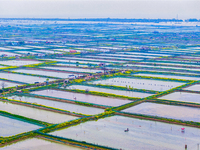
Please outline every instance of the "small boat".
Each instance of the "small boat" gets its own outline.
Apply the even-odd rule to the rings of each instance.
[[[124,132],[128,132],[129,130],[129,129],[128,127],[125,131],[124,129]]]

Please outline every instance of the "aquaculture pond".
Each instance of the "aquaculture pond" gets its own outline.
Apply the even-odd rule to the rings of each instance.
[[[8,60],[4,61],[0,61],[0,65],[1,64],[12,66],[22,66],[24,65],[37,64],[42,62],[40,61],[33,60],[35,61],[27,60]]]
[[[35,52],[48,53],[46,54],[50,53],[49,54],[62,53],[62,52],[50,50],[34,50]]]
[[[8,66],[4,66],[0,65],[0,68],[4,68]]]
[[[77,60],[73,60],[59,59],[43,59],[46,60],[54,61],[61,62],[66,62],[77,63],[77,62],[82,63],[89,64],[87,63],[92,64],[97,64],[97,66],[100,62],[84,61]],[[105,63],[107,65],[111,63]]]
[[[6,46],[8,47],[16,49],[31,49],[31,48],[20,46]]]
[[[18,74],[10,73],[6,73],[0,72],[0,78],[4,78],[9,80],[18,81],[24,83],[29,83],[42,82],[46,81],[47,78],[34,76],[26,75]],[[49,79],[49,81],[52,81],[56,79],[54,79]]]
[[[134,113],[148,115],[153,116],[157,116],[161,117],[174,119],[181,120],[189,121],[200,122],[200,109],[198,108],[189,107],[183,106],[175,106],[171,105],[159,104],[147,102],[145,102],[129,108],[123,110],[123,112]]]
[[[28,46],[25,47],[36,48],[43,49],[47,47],[41,46],[28,45]]]
[[[200,67],[200,65],[196,64],[198,65],[190,64],[185,64],[181,63],[183,64],[179,63],[172,63],[174,62],[170,63],[166,63],[168,62],[164,63],[158,62],[146,61],[144,64],[148,63],[152,63],[156,65],[164,65],[168,66],[166,65],[175,66],[189,66],[196,67]]]
[[[119,57],[115,57],[103,56],[84,56],[87,57],[91,58],[89,57],[94,58],[102,58],[106,60],[107,59],[111,60],[114,59],[120,60],[131,61],[137,60],[141,60],[143,59],[131,58],[125,58],[121,57],[123,58]]]
[[[131,102],[130,100],[125,100],[116,98],[112,98],[97,96],[86,94],[70,92],[66,91],[56,90],[43,90],[39,91],[35,91],[30,93],[40,95],[53,97],[60,98],[69,99],[74,101],[78,101],[92,103],[102,105],[113,106],[117,106],[125,104]]]
[[[35,130],[41,128],[40,126],[36,125],[21,121],[15,119],[7,118],[9,117],[0,116],[0,136],[5,137],[14,135],[25,132],[32,131],[30,130]]]
[[[148,90],[163,91],[168,90],[170,89],[184,84],[184,82],[179,82],[165,81],[149,79],[144,79],[130,78],[126,78],[118,77],[116,78],[111,78],[103,80],[99,80],[91,82],[88,83],[96,84],[100,84],[113,85],[120,86],[129,87],[129,86],[133,88],[144,89]]]
[[[193,85],[191,86],[183,89],[185,90],[196,91],[200,91],[200,84],[195,84],[197,85]]]
[[[200,77],[196,77],[184,76],[173,75],[169,75],[165,74],[167,75],[163,74],[153,74],[141,73],[137,73],[133,75],[141,76],[145,76],[150,77],[148,76],[155,77],[170,78],[178,79],[193,80],[200,80]]]
[[[2,150],[82,150],[81,148],[75,147],[69,145],[65,145],[63,144],[50,141],[38,138],[31,138],[15,143],[14,143],[10,145],[5,146],[5,147],[0,148]]]
[[[72,112],[80,113],[90,115],[98,114],[104,112],[104,109],[97,108],[84,106],[80,105],[78,105],[67,103],[56,101],[44,99],[32,97],[24,96],[18,96],[14,95],[16,96],[7,97],[7,98],[12,99],[19,100],[27,102],[35,103],[51,107],[65,110]]]
[[[4,86],[4,88],[17,86],[18,85],[22,85],[17,83],[12,82],[8,82],[6,81],[0,80],[0,88],[1,90]]]
[[[75,119],[78,117],[63,114],[57,113],[50,111],[48,111],[40,109],[29,107],[15,104],[9,103],[0,102],[0,110],[9,112],[10,113],[20,115],[25,117],[34,119],[50,123],[60,123],[71,120]]]
[[[65,63],[57,63],[55,66],[55,67],[60,66],[77,66],[77,65],[81,67],[88,67],[88,65],[81,64],[77,64],[73,63],[75,64]]]
[[[117,90],[105,88],[94,87],[90,86],[77,85],[73,85],[66,88],[69,89],[76,89],[85,90],[94,91],[108,93],[113,94],[126,96],[131,97],[137,97],[142,98],[147,97],[153,95],[153,94],[138,92],[129,91],[123,90]]]
[[[96,61],[100,63],[102,62],[106,62],[119,63],[124,63],[127,61],[120,61],[122,60],[116,61],[117,60],[112,60],[108,59],[110,60],[101,59],[97,58],[99,59],[94,59],[90,58],[92,59],[88,58],[80,57],[81,58],[69,57],[62,57],[66,59],[79,60],[84,60],[85,62],[85,60],[89,61],[93,61],[96,62]]]
[[[103,72],[103,70],[92,69],[88,69],[76,68],[71,68],[67,67],[69,68],[65,67],[50,67],[46,66],[48,67],[41,67],[45,69],[61,70],[67,71],[80,72],[85,72],[88,73],[86,72],[91,73]]]
[[[7,57],[11,57],[17,55],[16,53],[6,52],[4,52],[0,51],[0,55],[6,55]],[[19,57],[19,54],[18,55]],[[20,54],[20,56],[21,56],[21,55]]]
[[[172,69],[178,71],[192,71],[199,72],[200,70],[199,68],[185,68],[177,67],[165,66],[161,66],[147,65],[133,64],[126,64],[123,66],[128,66],[139,67],[143,67],[140,69],[147,68],[160,69],[171,70]]]
[[[139,55],[141,56],[137,55],[130,55],[126,54],[128,55],[124,54],[100,54],[98,55],[110,56],[123,57],[129,57],[142,58],[156,58],[156,56],[143,56]],[[158,57],[158,56],[157,55],[157,57]]]
[[[149,53],[145,53],[133,52],[117,52],[120,54],[128,54],[141,55],[145,55],[149,56],[147,55],[152,56],[160,56],[158,57],[165,56],[170,56],[172,55],[162,54]]]
[[[73,74],[67,73],[53,71],[49,71],[37,70],[21,69],[16,69],[18,70],[12,70],[16,72],[26,73],[38,75],[48,76],[52,77],[63,78],[68,78],[70,74],[71,75]],[[76,74],[72,73],[74,74],[72,75],[78,75]]]
[[[161,69],[159,68],[170,69],[183,70],[190,70],[199,71],[198,67],[197,69],[195,68],[191,69],[192,68],[185,68],[170,66],[160,66],[156,65],[155,67],[155,65],[141,64],[128,64],[129,66],[140,67],[145,67],[154,68]]]
[[[190,72],[186,72],[178,70],[177,70],[172,72],[175,73],[177,74],[178,77],[180,75],[178,74],[183,75],[200,75],[200,73],[194,72],[196,73]],[[157,73],[173,73],[171,72],[173,71],[167,70],[156,70],[156,74]],[[153,70],[149,68],[144,68],[146,69],[140,68],[138,69],[133,69],[136,70],[141,71],[139,70],[146,71],[151,71],[149,72],[154,71],[155,73],[155,70]]]
[[[157,98],[160,99],[164,99],[178,101],[189,102],[200,103],[200,94],[196,93],[180,92],[175,92],[168,94],[164,96]]]
[[[53,51],[56,50],[54,51],[66,52],[70,52],[72,50],[70,49],[52,49]],[[76,50],[76,52],[81,52],[81,50]]]
[[[8,51],[12,50],[13,50],[13,49],[5,47],[0,47],[0,50],[10,50]]]
[[[97,120],[98,121],[91,121],[80,124],[69,128],[56,131],[48,134],[64,137],[87,142],[111,147],[119,149],[134,150],[180,150],[185,148],[186,143],[189,149],[196,149],[198,145],[200,138],[200,129],[196,128],[182,126],[152,121],[143,120],[131,118],[120,116],[114,116],[106,118]],[[181,132],[181,128],[185,128],[185,132]],[[123,132],[128,128],[130,130],[127,132]]]
[[[33,54],[38,54],[38,53],[30,51],[15,51],[15,52],[23,54],[28,54],[31,55],[29,54],[35,55]]]

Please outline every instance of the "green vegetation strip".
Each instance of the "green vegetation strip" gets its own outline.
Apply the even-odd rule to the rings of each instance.
[[[20,67],[17,66],[6,66],[8,67],[0,68],[0,70],[11,69],[15,69]],[[2,65],[1,63],[0,65]]]
[[[41,86],[37,86],[29,89],[23,89],[21,90],[25,93],[27,93],[35,91],[49,89],[57,86],[59,85],[55,83],[47,84],[47,86],[45,82],[45,85]],[[30,86],[32,85],[36,85],[34,84],[30,84]],[[60,81],[60,80],[59,79],[59,81]],[[56,81],[55,80],[55,82],[56,82]]]
[[[39,134],[37,134],[37,133],[33,131],[28,131],[30,132],[26,132],[18,134],[13,136],[7,137],[0,137],[0,147],[1,147],[5,146],[14,142],[16,142],[20,140],[22,140],[26,138],[33,137]]]
[[[57,63],[57,61],[45,61],[47,62],[38,63],[38,64],[24,65],[23,67],[33,68],[36,67],[45,66]]]

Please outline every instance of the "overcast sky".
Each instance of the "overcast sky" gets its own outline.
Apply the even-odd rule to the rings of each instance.
[[[177,14],[179,19],[194,18],[200,19],[200,0],[0,0],[0,18],[12,17],[14,18],[18,17],[23,18],[23,17],[30,18],[34,17],[35,18],[109,18],[107,17],[114,18],[177,18]]]

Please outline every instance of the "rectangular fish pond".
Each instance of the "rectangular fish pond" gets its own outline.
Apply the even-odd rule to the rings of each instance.
[[[97,65],[101,62],[96,62],[92,61],[94,62],[90,61],[86,61],[74,60],[58,59],[43,59],[46,60],[55,61],[60,62],[64,62],[75,63],[79,62],[80,63],[89,64],[87,63],[92,64],[97,64]],[[111,63],[105,63],[107,65]]]
[[[92,61],[102,63],[100,62],[105,62],[118,63],[125,63],[126,61],[119,60],[119,61],[108,59],[110,60],[102,59],[97,58],[99,59],[92,58],[78,57],[80,58],[70,57],[62,57],[64,58],[74,60],[79,60],[77,61],[81,60],[82,62],[82,60],[86,61],[84,60],[88,61]]]
[[[22,85],[17,83],[11,82],[0,80],[0,88],[1,90],[4,86],[4,88],[17,86],[18,85]]]
[[[32,124],[18,120],[9,118],[8,117],[0,116],[0,136],[5,137],[14,135],[34,130],[41,128],[40,126]]]
[[[59,66],[57,67],[62,66],[78,66],[76,65],[83,67],[88,67],[88,65],[81,64],[77,64],[73,63],[75,64],[67,63],[58,63],[54,66],[56,67]]]
[[[0,65],[0,68],[4,68],[8,66],[4,66]]]
[[[47,78],[34,76],[26,75],[18,74],[10,73],[6,73],[0,72],[0,78],[4,78],[9,80],[18,81],[24,83],[30,83],[41,82],[45,82]],[[49,81],[52,81],[56,79],[54,79],[49,79]]]
[[[111,59],[117,60],[115,59],[119,60],[130,61],[141,60],[143,59],[132,58],[128,58],[118,57],[104,56],[86,56],[84,57],[93,58],[98,58],[96,59],[101,58],[102,58],[106,60],[106,59],[109,60],[113,60]]]
[[[12,99],[19,100],[32,103],[35,103],[51,107],[65,110],[72,112],[80,113],[84,114],[91,115],[102,113],[104,112],[104,109],[97,108],[84,106],[80,105],[78,105],[67,103],[56,101],[45,99],[38,98],[25,96],[18,96],[14,95],[16,96],[7,97],[8,99]]]
[[[186,76],[180,76],[174,75],[160,74],[151,74],[141,73],[137,73],[139,74],[135,74],[133,75],[141,76],[154,77],[169,78],[179,79],[192,80],[200,80],[200,77],[196,77]]]
[[[158,98],[159,99],[163,99],[176,101],[189,102],[200,103],[200,94],[196,93],[180,92],[174,92],[169,94],[168,94]]]
[[[135,55],[121,54],[100,54],[98,55],[109,56],[123,57],[127,57],[140,58],[157,58],[154,56],[143,56]],[[158,56],[157,55],[157,57],[158,57]]]
[[[52,132],[48,134],[51,134],[57,136],[69,138],[81,141],[85,141],[91,143],[100,145],[107,146],[119,149],[134,150],[180,150],[185,148],[186,143],[188,147],[188,150],[193,149],[197,149],[198,144],[200,139],[200,129],[196,128],[188,127],[177,125],[151,121],[137,119],[121,116],[113,116],[109,117],[95,121],[90,121],[71,127],[57,131]],[[181,132],[181,128],[185,127],[185,133]],[[123,132],[128,128],[130,130],[127,132]]]
[[[112,106],[118,106],[131,102],[130,100],[126,100],[115,98],[105,97],[92,95],[79,93],[70,92],[66,91],[57,90],[53,90],[49,89],[51,90],[44,90],[31,92],[32,94],[36,94],[38,95],[54,97],[59,98],[69,99],[75,101],[75,100],[78,101],[84,102],[97,104],[101,105]]]
[[[30,139],[26,139],[13,144],[2,147],[1,150],[82,150],[82,148],[74,147],[69,145],[65,145],[60,143],[50,141],[38,138],[28,138]]]
[[[129,86],[133,88],[141,89],[152,90],[159,91],[163,91],[171,89],[184,84],[184,82],[179,82],[165,81],[149,79],[145,79],[129,78],[118,77],[116,78],[111,78],[103,80],[99,80],[91,82],[88,83],[97,84],[114,85],[118,86],[129,87]]]
[[[161,104],[152,103],[148,102],[145,102],[137,105],[123,110],[123,112],[133,113],[140,114],[148,115],[153,116],[157,116],[161,117],[174,119],[181,120],[197,122],[200,122],[200,109],[198,108],[189,107],[185,106],[177,106]]]
[[[92,73],[103,72],[103,70],[91,69],[76,68],[71,68],[67,67],[69,68],[65,67],[52,67],[46,66],[48,67],[40,67],[46,69],[59,70],[70,71],[77,72],[81,72]]]
[[[73,74],[69,73],[66,73],[53,71],[49,71],[37,70],[21,69],[16,69],[18,70],[11,70],[17,72],[32,74],[39,75],[54,77],[61,78],[68,78],[70,74],[71,75],[74,74],[72,75],[76,75],[79,76],[77,74],[71,73]]]
[[[50,111],[48,111],[40,109],[29,107],[24,106],[10,103],[0,102],[0,110],[8,112],[13,114],[20,115],[25,117],[42,121],[50,123],[60,123],[75,119],[77,119],[77,117],[63,114],[58,113]]]
[[[147,97],[152,95],[154,94],[145,93],[141,92],[137,92],[122,90],[117,90],[105,88],[94,87],[90,86],[78,85],[73,85],[65,88],[70,89],[76,89],[85,90],[94,91],[108,93],[113,94],[126,96],[131,97],[135,97],[142,98]]]
[[[184,90],[195,91],[200,91],[200,84],[195,84],[197,85],[193,85],[189,87],[185,88],[184,89]]]
[[[27,65],[34,64],[43,63],[40,61],[33,60],[35,61],[27,60],[8,60],[4,61],[0,61],[0,65],[1,64],[12,66],[22,66]]]

